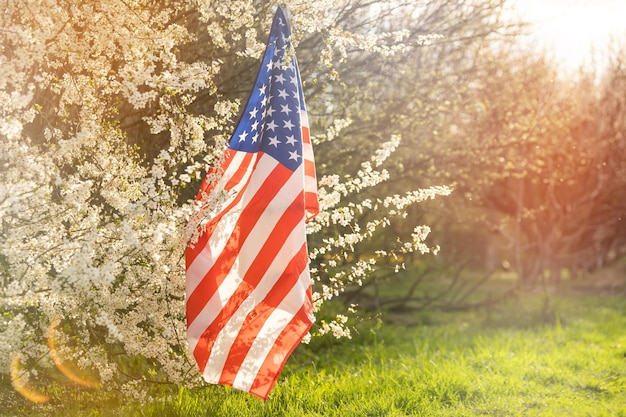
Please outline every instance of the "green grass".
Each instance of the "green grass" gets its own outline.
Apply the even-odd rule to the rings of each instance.
[[[540,297],[526,295],[496,309],[466,313],[435,313],[414,316],[414,321],[423,323],[413,327],[371,323],[362,325],[352,341],[318,340],[308,346],[299,347],[289,361],[269,399],[263,402],[250,395],[222,386],[210,386],[198,391],[180,390],[148,404],[121,401],[119,397],[106,406],[76,402],[46,407],[22,405],[23,415],[94,416],[411,416],[626,416],[626,298],[620,297],[569,296],[555,299],[555,312],[548,324],[540,314]]]

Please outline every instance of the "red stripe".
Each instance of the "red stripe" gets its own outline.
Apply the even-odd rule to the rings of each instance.
[[[266,401],[268,396],[287,360],[291,354],[311,327],[311,323],[308,313],[311,311],[310,292],[308,292],[305,303],[290,322],[283,330],[270,351],[259,371],[250,389],[250,393]]]
[[[314,177],[316,176],[314,162],[310,160],[306,159],[304,161],[304,169],[305,175]]]
[[[243,197],[244,193],[240,192],[235,197],[231,203],[228,206],[202,226],[204,229],[200,235],[197,242],[192,246],[188,245],[186,249],[186,265],[188,269],[195,259],[202,251],[207,244],[215,229],[220,220],[236,205],[238,204]]]
[[[306,245],[304,243],[299,251],[290,262],[265,298],[248,314],[236,339],[231,346],[227,360],[223,371],[219,383],[224,384],[232,385],[238,372],[256,337],[266,321],[298,281],[301,274],[307,267],[308,259]]]
[[[256,154],[250,153],[246,153],[244,159],[240,165],[237,170],[233,175],[228,181],[224,187],[225,190],[230,190],[239,183],[246,173],[251,162],[253,158]],[[230,152],[235,152],[234,150]]]
[[[305,126],[302,126],[302,134],[303,142],[306,143],[311,143],[310,139],[309,128]]]
[[[313,192],[306,192],[304,197],[305,201],[306,215],[306,222],[316,216],[319,212],[319,204],[317,198],[317,193]]]
[[[207,173],[204,178],[199,191],[196,196],[196,201],[204,201],[204,197],[208,196],[213,189],[216,183],[216,182],[213,178],[209,183],[209,178],[215,175],[218,171],[222,173],[226,171],[234,156],[234,152],[230,151],[227,147],[224,154],[224,158],[222,161],[220,166],[211,168]]]
[[[203,226],[204,230],[199,237],[197,242],[191,247],[188,245],[186,252],[186,264],[188,268],[205,246],[210,238],[217,224],[226,214],[230,212],[232,208],[238,204],[243,197],[244,193],[242,192],[238,192],[230,203],[219,212],[216,216],[211,219]],[[254,154],[247,153],[244,160],[246,164],[250,164],[251,157],[247,157]],[[238,169],[237,173],[241,178],[245,172],[245,169]],[[232,186],[237,185],[229,181],[228,183]],[[251,176],[247,180],[249,184]]]
[[[219,254],[213,266],[201,281],[187,300],[187,322],[191,323],[204,307],[206,303],[213,295],[227,274],[238,255],[239,249],[257,222],[267,204],[280,190],[290,177],[292,173],[288,168],[278,164],[265,180],[262,185],[241,213],[238,219],[233,231],[226,244],[223,251]]]
[[[197,242],[192,246],[188,244],[185,253],[186,269],[187,271],[195,259],[198,255],[208,243],[209,238],[213,232],[218,222],[208,222],[205,227],[204,233],[203,231],[198,238]]]
[[[204,230],[200,235],[197,242],[192,246],[188,245],[186,249],[186,267],[188,268],[199,253],[202,252],[214,230],[216,225],[223,216],[227,213],[241,200],[243,193],[238,193],[230,204],[223,209],[217,215],[202,226]],[[211,170],[204,179],[201,190],[196,197],[196,201],[203,201],[202,194],[207,195],[214,190],[217,180],[207,184],[208,177],[216,170]],[[226,158],[219,170],[225,172],[236,155],[236,151],[228,149]],[[253,154],[247,153],[244,160],[246,166],[250,163]],[[241,173],[238,177],[240,181],[245,171],[238,167],[236,174]],[[237,184],[231,183],[232,179],[227,182],[233,186]]]
[[[200,337],[194,351],[194,355],[201,369],[205,367],[213,347],[215,339],[242,303],[252,292],[266,272],[285,241],[294,228],[303,220],[302,194],[301,192],[283,214],[278,222],[279,226],[274,228],[255,257],[250,267],[246,272],[240,285]],[[211,279],[211,271],[205,280],[218,281],[222,282],[224,277],[220,276]],[[211,298],[212,294],[202,298],[205,302]],[[306,267],[306,257],[303,265]]]

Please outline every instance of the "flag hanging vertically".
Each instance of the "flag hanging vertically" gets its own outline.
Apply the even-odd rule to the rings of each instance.
[[[244,111],[225,152],[223,161],[217,169],[208,173],[196,198],[204,214],[189,224],[196,232],[186,251],[187,302],[187,340],[204,378],[208,383],[227,384],[266,400],[289,355],[310,329],[313,319],[310,280],[305,228],[305,220],[317,215],[318,207],[314,162],[301,81],[290,37],[291,31],[284,12],[278,7],[258,75]],[[222,199],[219,208],[211,207],[206,198],[212,193],[219,193]]]

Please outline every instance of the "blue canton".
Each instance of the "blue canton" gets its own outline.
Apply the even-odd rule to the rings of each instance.
[[[296,61],[290,39],[290,30],[280,9],[280,15],[271,30],[268,43],[256,81],[240,121],[229,143],[229,147],[238,151],[253,152],[261,151],[270,155],[291,170],[295,170],[302,162],[302,135],[300,118],[301,84]]]

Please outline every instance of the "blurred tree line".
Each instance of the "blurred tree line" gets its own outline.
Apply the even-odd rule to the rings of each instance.
[[[433,229],[430,240],[443,250],[436,256],[407,255],[403,260],[407,270],[397,275],[391,265],[385,269],[385,259],[377,260],[382,266],[368,285],[350,291],[345,300],[401,308],[423,308],[434,305],[457,308],[494,302],[521,287],[556,286],[564,276],[582,279],[591,272],[623,257],[626,251],[626,164],[625,75],[626,49],[616,44],[607,67],[600,72],[582,68],[579,73],[566,75],[540,51],[527,51],[519,41],[526,29],[524,23],[504,18],[507,0],[446,1],[440,0],[359,1],[339,5],[325,18],[334,20],[328,27],[363,36],[405,30],[402,40],[389,39],[389,48],[397,47],[397,53],[369,51],[343,44],[345,57],[332,66],[320,66],[320,45],[334,42],[331,29],[300,38],[297,50],[313,132],[337,129],[336,140],[321,139],[316,145],[316,159],[319,173],[338,172],[352,173],[390,135],[400,135],[403,141],[388,165],[392,180],[353,198],[357,201],[432,185],[452,185],[453,195],[409,208],[409,215],[393,224],[395,233],[409,235],[415,224],[428,224]],[[229,51],[204,50],[202,37],[187,54],[221,59],[228,70],[220,73],[219,96],[244,100],[254,77],[256,63],[235,53],[245,47],[243,38],[233,37]],[[516,279],[490,300],[468,301],[472,291],[500,271],[511,271]],[[397,243],[382,232],[373,240],[355,247],[354,255],[336,267],[345,268],[367,252],[392,248]],[[409,290],[385,300],[376,296],[376,287],[397,285]],[[211,111],[213,95],[194,103],[196,112]],[[258,2],[259,15],[269,14],[269,5]],[[363,224],[376,214],[365,211],[359,215]],[[446,283],[443,289],[433,291],[431,283]],[[185,23],[194,25],[194,16],[185,16]]]
[[[410,233],[410,224],[425,223],[433,227],[432,240],[443,248],[437,257],[406,255],[407,271],[396,277],[392,269],[382,269],[367,291],[357,288],[346,298],[350,301],[371,302],[393,308],[425,308],[431,306],[461,308],[492,303],[522,288],[554,289],[564,277],[583,279],[597,269],[622,259],[626,253],[626,175],[625,72],[626,52],[624,45],[614,44],[608,66],[601,69],[585,68],[574,74],[566,74],[541,51],[528,51],[519,41],[525,30],[524,24],[503,19],[504,1],[452,2],[436,1],[422,2],[394,2],[385,6],[379,3],[367,13],[341,16],[339,23],[355,30],[374,31],[378,28],[406,27],[413,34],[440,34],[426,45],[411,45],[405,53],[389,56],[358,52],[340,69],[341,89],[334,83],[331,91],[310,90],[309,98],[317,111],[313,120],[342,117],[353,121],[341,134],[341,140],[317,145],[317,158],[322,166],[353,168],[352,161],[359,161],[390,133],[402,136],[401,148],[392,156],[392,182],[380,185],[378,190],[401,192],[407,188],[439,184],[451,185],[455,190],[451,196],[410,208],[410,216],[394,225],[396,233]],[[507,271],[515,278],[489,299],[471,299],[472,291],[501,271]],[[407,291],[383,299],[377,296],[376,286],[393,286],[397,284]],[[383,233],[373,245],[382,248],[394,245]],[[317,73],[313,63],[302,71],[308,75]],[[445,283],[443,289],[433,289],[432,283]],[[298,53],[306,58],[306,49]],[[370,214],[362,213],[364,222]]]

